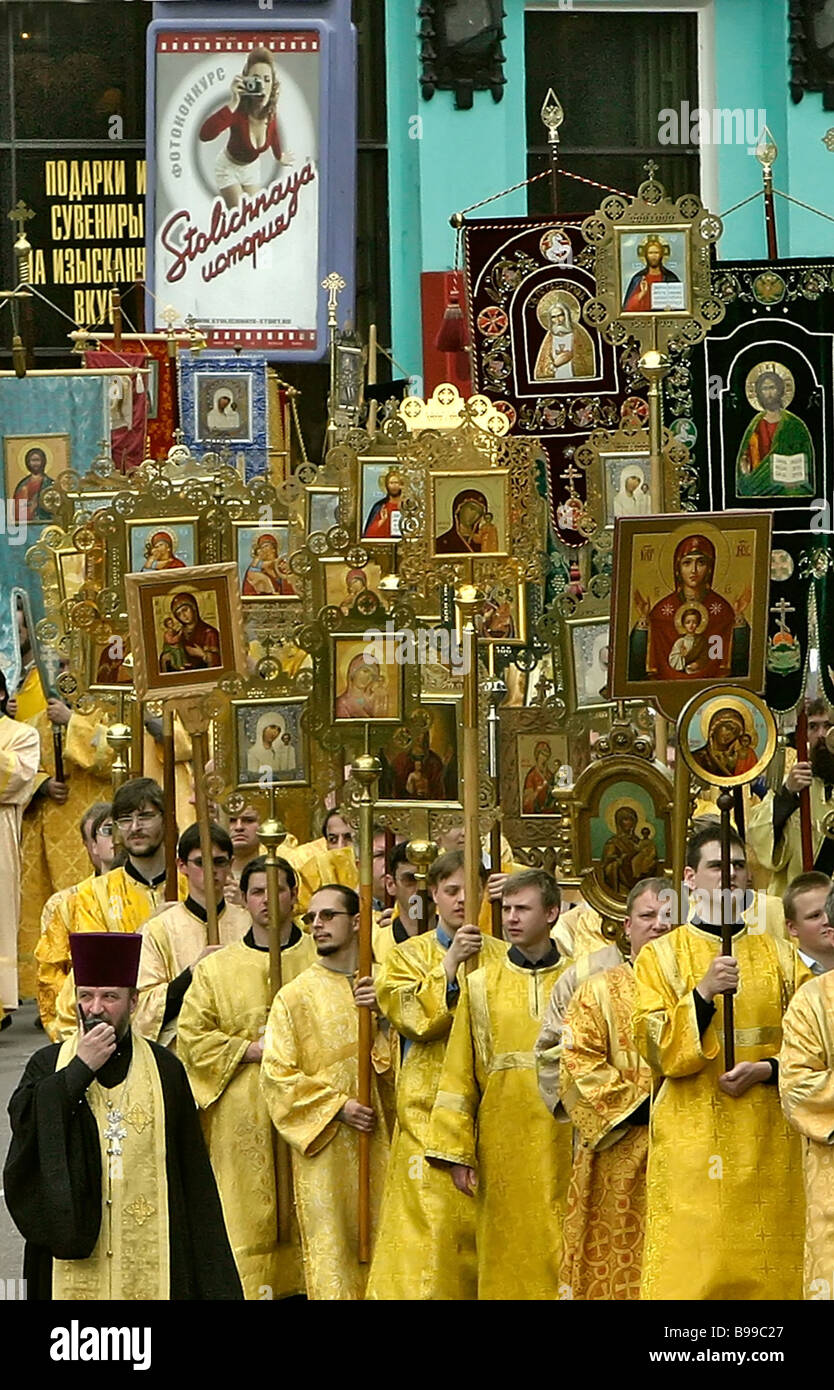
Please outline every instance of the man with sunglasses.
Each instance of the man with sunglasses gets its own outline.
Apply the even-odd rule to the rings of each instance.
[[[390,1049],[386,1032],[377,1025],[372,1054],[372,1106],[358,1102],[358,1008],[377,1009],[372,978],[357,979],[359,900],[354,890],[331,883],[314,892],[304,919],[314,939],[318,960],[278,991],[269,1015],[260,1072],[261,1086],[275,1129],[291,1147],[294,1185],[308,1299],[357,1301],[363,1297],[368,1268],[358,1262],[358,1227],[359,1133],[370,1134],[370,1198],[371,1232],[376,1226],[388,1154],[388,1128],[380,1092],[390,1074]]]
[[[219,944],[208,945],[206,899],[206,872],[200,844],[200,827],[195,824],[184,831],[178,843],[178,867],[189,885],[185,901],[171,905],[150,920],[144,930],[138,977],[139,1000],[133,1026],[145,1037],[175,1049],[178,1016],[196,964],[222,947],[243,938],[251,923],[247,908],[224,901],[223,890],[231,870],[233,848],[230,836],[221,826],[210,822],[209,831],[212,848],[212,874],[217,911]]]

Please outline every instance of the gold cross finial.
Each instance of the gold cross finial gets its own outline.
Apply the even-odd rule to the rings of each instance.
[[[35,216],[33,210],[29,209],[22,199],[19,199],[17,204],[8,214],[9,220],[16,224],[16,230],[19,236],[24,232],[26,222]]]
[[[549,88],[541,108],[540,115],[547,132],[549,143],[559,143],[559,138],[558,130],[564,119],[564,111],[558,98],[552,88]]]
[[[649,159],[643,166],[647,173],[650,181],[653,181],[657,172],[659,167],[653,159]]]
[[[178,311],[170,304],[165,307],[160,316],[161,319],[165,324],[169,332],[173,330],[174,324],[180,320],[180,316]]]

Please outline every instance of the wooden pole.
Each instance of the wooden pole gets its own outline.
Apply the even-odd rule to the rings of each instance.
[[[678,925],[682,924],[684,917],[681,907],[683,900],[683,879],[685,863],[687,833],[689,814],[690,784],[689,771],[680,749],[680,725],[679,725],[674,767],[673,808],[672,828],[673,834],[673,871],[674,889],[679,906],[678,917]]]
[[[122,347],[122,322],[121,299],[120,291],[114,286],[111,291],[111,311],[114,329],[113,338],[113,350],[119,352]]]
[[[725,789],[719,794],[718,803],[721,820],[721,953],[726,956],[733,955],[733,937],[734,911],[730,893],[731,872],[730,809],[733,800],[731,792]],[[732,990],[723,994],[724,1052],[724,1068],[727,1072],[735,1066],[733,996]]]
[[[63,760],[62,730],[60,725],[53,724],[52,729],[53,747],[55,774],[55,780],[62,783],[66,781]]]
[[[813,847],[813,839],[809,788],[803,788],[799,794],[800,829],[803,873],[813,869],[815,857]],[[803,704],[798,716],[796,730],[796,752],[798,761],[808,761],[807,733],[807,713]]]
[[[168,701],[163,702],[162,729],[165,858],[166,872],[165,896],[168,901],[178,901],[177,851],[178,831],[176,816],[176,795],[174,737],[174,710]]]
[[[271,813],[269,819],[261,823],[258,836],[267,851],[266,865],[269,923],[269,990],[271,1002],[282,986],[282,972],[279,909],[280,884],[279,879],[279,867],[276,850],[286,837],[285,828]],[[278,1237],[280,1245],[291,1242],[291,1214],[292,1200],[290,1154],[286,1142],[276,1135],[276,1188]]]
[[[372,975],[373,850],[373,798],[371,789],[381,773],[381,763],[375,756],[366,753],[357,757],[352,767],[352,772],[361,789],[359,803],[359,890],[360,910],[358,978],[366,978]],[[371,1239],[370,1218],[370,1133],[359,1132],[358,1259],[360,1264],[369,1264]],[[358,1011],[358,1098],[361,1105],[371,1107],[371,1054],[373,1043],[373,1021],[371,1009],[360,1007]]]
[[[661,384],[671,367],[671,360],[667,354],[658,350],[655,346],[643,353],[640,362],[640,369],[649,384],[648,390],[650,458],[650,465],[652,496],[661,497],[662,467],[662,405]],[[653,338],[656,343],[657,325],[653,321]]]
[[[212,865],[213,851],[209,828],[210,822],[206,784],[205,769],[209,759],[208,738],[207,729],[192,733],[192,760],[194,779],[196,808],[200,837],[200,848],[204,869],[204,889],[207,920],[207,936],[209,945],[219,945],[218,921]]]
[[[143,705],[140,699],[136,696],[131,703],[131,713],[130,717],[131,735],[130,768],[132,777],[140,777],[144,775],[144,738]]]
[[[507,694],[507,685],[495,672],[493,643],[488,643],[488,665],[489,677],[485,687],[489,700],[487,728],[488,768],[496,808],[500,808],[501,798],[500,775],[500,720],[498,709]],[[500,809],[490,828],[490,869],[493,874],[500,873],[502,868],[501,843],[502,833]],[[502,902],[498,899],[491,902],[491,921],[492,935],[501,940],[503,933],[503,921]]]
[[[477,639],[474,618],[483,600],[483,594],[470,582],[461,586],[454,598],[458,608],[464,669],[463,682],[462,738],[464,826],[465,919],[467,923],[478,923],[481,897],[480,862],[479,789],[478,684]],[[478,955],[469,958],[464,967],[466,973],[477,967]]]
[[[376,385],[377,381],[378,341],[376,323],[371,323],[369,327],[367,378],[368,386]],[[379,403],[375,399],[369,401],[368,414],[366,425],[367,432],[372,436],[376,434],[378,409]]]

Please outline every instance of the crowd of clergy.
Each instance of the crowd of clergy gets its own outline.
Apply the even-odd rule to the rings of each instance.
[[[731,884],[738,913],[731,955],[722,954],[721,846],[715,809],[701,802],[687,847],[683,892],[663,878],[643,878],[630,891],[622,934],[609,937],[600,916],[543,870],[524,866],[506,843],[500,873],[483,869],[480,920],[465,914],[464,825],[445,832],[427,878],[432,920],[426,924],[406,843],[374,833],[373,974],[358,978],[358,849],[352,827],[337,809],[327,813],[318,840],[281,846],[278,874],[283,988],[270,997],[268,875],[254,806],[211,826],[212,865],[204,864],[197,825],[185,827],[178,842],[179,901],[165,901],[164,794],[151,776],[127,781],[110,799],[93,723],[54,700],[27,718],[26,691],[0,718],[1,853],[22,898],[13,973],[5,952],[4,1026],[21,997],[35,994],[46,1039],[70,1050],[48,1065],[50,1076],[78,1051],[77,1087],[112,1142],[112,1107],[92,1044],[78,1041],[80,1019],[92,1006],[74,976],[72,942],[85,933],[139,934],[137,988],[128,992],[132,1034],[177,1058],[191,1089],[242,1293],[246,1299],[809,1299],[833,1297],[834,1232],[834,846],[820,824],[834,783],[834,760],[823,742],[833,718],[821,701],[808,706],[809,761],[793,760],[781,787],[746,799],[746,838],[731,832]],[[358,1256],[359,1147],[369,1135],[371,1258]],[[292,1214],[289,1239],[278,1241],[276,1143],[291,1154]],[[358,1014],[371,1012],[371,1104],[358,1101]],[[803,872],[799,803],[810,789],[816,867]],[[50,762],[49,722],[66,724],[66,781],[59,785]],[[144,1152],[121,1108],[118,1152],[126,1172]],[[219,945],[207,944],[206,874],[219,904]],[[725,1067],[724,994],[733,992],[735,1062]],[[23,1103],[12,1101],[18,1183],[25,1144]],[[119,1072],[121,1086],[146,1054],[137,1045]],[[500,903],[501,935],[492,933],[493,904]],[[176,1084],[166,1060],[162,1088]]]

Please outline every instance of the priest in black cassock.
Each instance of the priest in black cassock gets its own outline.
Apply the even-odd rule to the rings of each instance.
[[[30,1300],[241,1299],[242,1293],[192,1094],[182,1064],[166,1049],[140,1037],[131,1028],[142,934],[83,933],[70,935],[80,1028],[71,1040],[39,1050],[30,1059],[9,1106],[12,1140],[4,1172],[5,1196],[9,1213],[26,1240],[24,1271]]]

